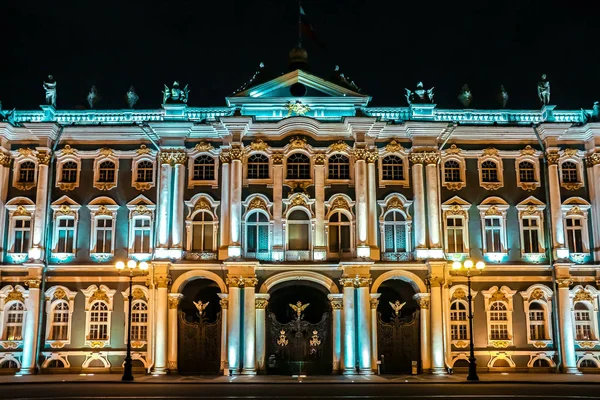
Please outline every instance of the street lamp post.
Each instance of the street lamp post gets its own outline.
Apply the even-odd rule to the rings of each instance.
[[[486,264],[482,261],[478,261],[475,265],[475,270],[473,270],[474,262],[470,260],[466,260],[462,263],[457,261],[452,264],[452,270],[456,273],[467,277],[468,291],[467,299],[468,303],[469,333],[469,344],[470,348],[469,365],[469,370],[467,380],[472,381],[478,381],[479,379],[476,370],[476,359],[474,355],[473,328],[472,296],[471,291],[471,278],[472,276],[481,274]]]
[[[142,272],[143,276],[149,268],[148,263],[144,262],[139,263],[134,260],[129,260],[126,264],[122,261],[118,261],[115,265],[116,269],[121,273],[125,268],[125,264],[127,266],[129,273],[129,277],[128,314],[127,348],[124,367],[124,372],[122,377],[122,381],[130,382],[134,380],[132,363],[131,352],[131,336],[132,314],[132,303],[133,299],[132,290],[132,283],[134,275],[134,271],[138,269]]]

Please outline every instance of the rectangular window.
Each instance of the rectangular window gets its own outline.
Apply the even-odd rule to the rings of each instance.
[[[540,233],[539,218],[533,218],[527,217],[522,219],[523,229],[523,249],[524,253],[540,253],[540,247],[539,243]]]
[[[99,311],[92,311],[90,317],[90,329],[89,340],[108,340],[108,316],[107,312]]]
[[[508,330],[508,325],[506,324],[491,324],[490,327],[491,332],[490,337],[491,340],[505,340],[509,339]]]
[[[151,220],[148,218],[135,218],[134,220],[133,235],[134,239],[133,248],[133,253],[142,253],[146,254],[150,253],[151,227]]]
[[[583,242],[583,233],[582,218],[567,218],[566,223],[567,239],[569,251],[571,253],[584,253]]]
[[[452,253],[465,253],[464,238],[464,219],[456,216],[452,216],[447,218],[446,222],[447,226],[447,252]]]
[[[31,219],[14,219],[14,238],[13,253],[28,253],[30,245],[31,231]]]
[[[545,321],[544,311],[540,310],[529,311],[530,335],[530,340],[547,340],[546,336]]]
[[[502,219],[498,217],[485,217],[485,232],[486,248],[486,252],[493,253],[498,253],[503,251],[502,246],[502,238],[501,240],[502,232]]]
[[[57,234],[56,253],[74,253],[74,244],[75,226],[75,222],[74,218],[59,218],[57,221],[57,228],[56,236]]]
[[[95,253],[111,253],[112,251],[113,222],[113,220],[106,218],[97,218],[96,221],[96,240]]]

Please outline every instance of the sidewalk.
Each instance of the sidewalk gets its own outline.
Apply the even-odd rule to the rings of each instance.
[[[134,383],[153,384],[282,384],[302,383],[345,384],[404,384],[458,384],[473,383],[466,381],[466,374],[455,374],[446,376],[424,375],[380,375],[365,376],[361,375],[348,376],[340,375],[325,375],[301,377],[263,375],[253,376],[205,376],[153,375],[136,375]],[[559,374],[497,373],[479,373],[480,383],[522,383],[537,384],[541,383],[550,384],[556,383],[565,384],[600,384],[600,374],[575,375]],[[0,375],[0,385],[21,384],[76,383],[114,383],[121,382],[121,374],[59,374],[44,374],[19,376],[9,375]]]

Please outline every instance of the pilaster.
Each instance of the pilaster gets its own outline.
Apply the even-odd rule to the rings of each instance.
[[[378,352],[377,331],[377,309],[379,302],[380,293],[374,293],[370,295],[371,322],[371,366],[374,373],[378,372],[377,371]]]
[[[342,325],[343,294],[329,294],[328,297],[331,303],[332,311],[333,349],[333,373],[338,373],[343,366],[342,353],[343,332]]]
[[[560,333],[560,350],[562,354],[562,360],[561,371],[569,374],[578,373],[576,359],[574,330],[571,300],[569,290],[570,286],[573,282],[570,275],[571,264],[564,263],[556,263],[554,266],[556,274],[556,286],[557,294],[556,298],[558,302],[558,317]]]
[[[325,163],[326,155],[322,153],[313,155],[314,165],[315,208],[316,225],[315,228],[315,244],[313,248],[313,260],[325,260],[327,255],[325,231]]]
[[[168,293],[168,335],[167,364],[167,369],[170,374],[176,374],[178,370],[178,317],[179,305],[183,295],[180,293]]]
[[[284,258],[284,249],[283,226],[282,218],[283,208],[283,204],[282,200],[283,194],[283,154],[276,153],[272,155],[273,171],[273,218],[274,222],[273,231],[273,241],[272,256],[274,261],[282,261]]]
[[[378,260],[380,259],[380,250],[378,244],[378,223],[379,225],[377,209],[377,187],[378,185],[376,175],[376,163],[378,156],[377,152],[373,150],[369,152],[366,159],[367,163],[367,192],[368,214],[368,240],[370,248],[370,255],[371,259]]]
[[[184,213],[184,199],[185,177],[185,171],[187,163],[187,156],[183,153],[176,153],[172,160],[173,164],[173,190],[172,205],[171,240],[170,247],[173,253],[177,251],[182,252],[183,250]]]
[[[45,244],[45,237],[47,217],[48,184],[49,166],[48,166],[51,156],[49,152],[45,150],[41,150],[36,154],[38,161],[38,173],[36,193],[36,202],[34,214],[32,242],[29,252],[30,258],[34,260],[41,260],[44,258]]]
[[[230,241],[228,249],[228,257],[241,257],[241,227],[242,205],[242,165],[243,149],[241,144],[233,144],[230,150],[231,164],[230,169],[230,184],[231,188],[230,197]]]
[[[6,211],[5,206],[7,199],[9,183],[10,170],[11,160],[12,162],[11,156],[0,152],[0,226],[5,227],[6,225]],[[0,229],[0,262],[4,262],[4,251],[5,235],[6,229]]]
[[[156,344],[153,373],[158,374],[167,374],[168,324],[168,288],[171,282],[169,274],[168,276],[169,263],[153,263],[154,275],[154,287],[156,290],[156,300],[155,304],[156,310]]]
[[[228,319],[229,297],[228,293],[220,293],[219,296],[220,300],[221,314],[221,343],[220,366],[220,371],[225,375],[229,375],[228,356]]]
[[[430,372],[431,368],[431,336],[430,309],[430,293],[417,293],[412,297],[418,302],[420,309],[420,340],[421,364],[422,372],[425,373]]]
[[[552,151],[547,153],[548,169],[548,179],[550,208],[552,221],[552,247],[555,259],[563,259],[568,257],[568,250],[565,245],[563,219],[562,216],[560,186],[558,166],[559,155],[557,151]]]
[[[28,296],[25,300],[25,311],[23,325],[23,350],[22,354],[20,374],[33,374],[37,373],[39,369],[37,364],[39,336],[38,335],[40,319],[40,287],[42,275],[42,265],[32,265],[28,267],[28,275],[25,279],[24,283],[28,288]]]
[[[355,196],[356,224],[356,245],[357,257],[370,258],[370,250],[368,236],[368,208],[367,185],[367,177],[366,160],[369,153],[365,144],[358,144],[353,150],[355,174]]]
[[[590,201],[592,209],[591,217],[592,221],[591,225],[593,234],[592,247],[594,255],[594,259],[596,260],[600,259],[600,153],[595,152],[588,157],[586,159],[588,178]]]
[[[270,296],[269,294],[256,294],[255,302],[256,316],[256,356],[257,372],[264,372],[266,369],[265,359],[266,361],[266,310]]]
[[[412,183],[414,199],[413,208],[414,206],[414,218],[413,216],[414,225],[413,229],[415,233],[415,255],[417,259],[425,259],[428,255],[427,253],[426,220],[425,198],[423,168],[423,159],[415,153],[411,153],[410,157],[412,164]]]
[[[170,233],[169,229],[171,210],[171,181],[172,177],[171,156],[171,152],[164,150],[160,154],[160,177],[158,191],[158,197],[157,228],[156,236],[157,240],[156,244],[156,248],[165,250],[169,248],[169,239]]]
[[[433,374],[440,375],[446,374],[444,350],[443,320],[442,297],[442,287],[445,283],[444,273],[444,269],[446,265],[446,261],[437,262],[429,260],[427,264],[430,271],[430,276],[429,280],[430,286],[430,307],[431,315],[430,319],[431,345],[431,371]]]
[[[228,152],[222,152],[220,156],[221,174],[221,182],[220,227],[220,238],[219,259],[224,259],[228,258],[228,248],[230,241],[230,232],[229,225],[230,227],[229,215],[230,201],[229,197],[231,189],[230,184],[230,166],[231,158]]]

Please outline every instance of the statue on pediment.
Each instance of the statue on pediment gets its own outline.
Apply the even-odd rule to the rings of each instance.
[[[56,88],[57,83],[52,75],[48,75],[48,81],[44,81],[43,84],[43,88],[45,89],[46,93],[45,97],[46,99],[46,104],[56,107],[56,97],[57,93]]]
[[[503,85],[500,85],[499,91],[496,98],[501,108],[505,108],[509,98],[508,94]]]
[[[410,90],[405,88],[406,94],[405,96],[409,105],[413,104],[426,103],[433,103],[433,99],[434,95],[433,91],[434,87],[427,90],[425,90],[422,82],[418,82],[416,88],[414,92]]]
[[[174,81],[173,86],[170,90],[167,86],[168,85],[164,85],[163,98],[163,104],[170,103],[187,103],[188,99],[189,92],[188,85],[181,89],[178,81]]]
[[[97,88],[93,85],[90,90],[90,91],[87,96],[87,101],[90,108],[95,108],[95,107],[99,100],[100,99],[99,94]]]
[[[541,79],[538,83],[538,96],[542,105],[548,105],[550,101],[550,83],[547,78],[546,74],[542,74]]]
[[[15,111],[15,109],[11,110],[13,111],[3,110],[2,106],[2,102],[0,100],[0,122],[5,121],[9,121],[13,118],[11,118]]]
[[[472,95],[470,90],[467,84],[464,84],[462,87],[458,97],[459,100],[463,106],[463,107],[468,108],[471,103],[472,99]]]
[[[126,100],[129,108],[132,109],[135,105],[139,99],[139,97],[136,93],[134,88],[132,84],[126,94]]]

